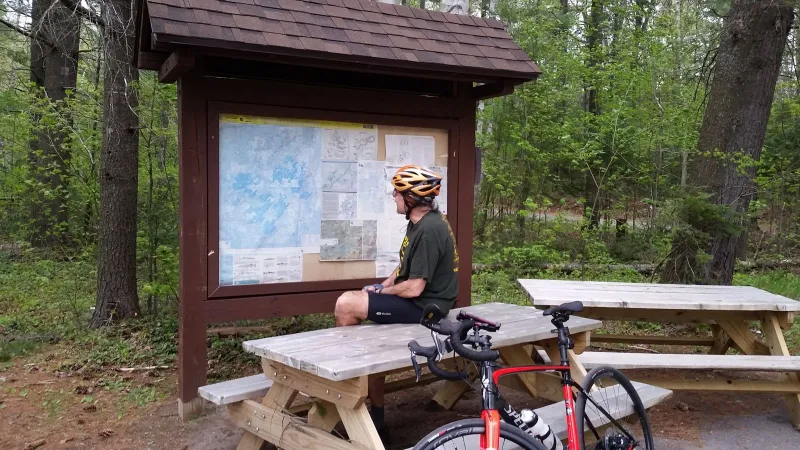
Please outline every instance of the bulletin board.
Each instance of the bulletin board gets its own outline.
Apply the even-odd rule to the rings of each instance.
[[[391,177],[402,164],[425,165],[444,177],[443,187],[439,197],[439,209],[447,213],[448,130],[333,121],[303,120],[248,115],[220,114],[218,163],[219,189],[219,286],[256,285],[387,277],[399,263],[398,251],[405,233],[406,220],[404,214],[398,214],[392,195]]]

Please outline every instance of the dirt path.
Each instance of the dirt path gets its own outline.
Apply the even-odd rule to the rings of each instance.
[[[177,418],[174,394],[176,379],[174,372],[160,372],[87,374],[54,372],[24,361],[19,362],[0,372],[0,449],[18,450],[29,449],[121,449],[234,450],[241,434],[225,415],[224,409],[217,409],[194,421],[183,423]],[[660,450],[703,450],[800,448],[800,433],[792,428],[781,396],[766,394],[718,394],[681,392],[650,411]],[[473,415],[479,408],[479,397],[471,392],[451,412],[431,412],[425,408],[435,392],[436,384],[390,395],[387,399],[387,421],[392,431],[393,439],[387,450],[407,449],[427,432],[441,424]],[[505,394],[514,406],[540,407],[543,403],[512,391]]]

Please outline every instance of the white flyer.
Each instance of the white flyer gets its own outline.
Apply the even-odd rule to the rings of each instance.
[[[376,277],[378,278],[389,277],[399,265],[400,261],[398,251],[390,252],[378,253],[376,261]]]
[[[260,265],[260,261],[255,251],[244,254],[233,254],[233,285],[252,284],[257,284],[261,282]]]
[[[322,219],[325,220],[329,219],[334,220],[349,220],[356,219],[358,198],[359,194],[353,193],[322,192]]]
[[[292,251],[284,251],[272,252],[264,250],[261,257],[261,275],[262,283],[274,283],[295,282],[302,281],[303,254],[298,250]]]
[[[333,128],[331,129],[323,129],[322,136],[322,160],[345,160],[350,159],[350,138],[348,130],[344,129]]]
[[[358,182],[357,176],[358,172],[358,166],[357,162],[352,161],[323,161],[321,165],[322,171],[322,192],[357,192]]]
[[[409,136],[409,144],[412,164],[420,165],[424,167],[429,168],[435,164],[435,140],[433,136]]]
[[[239,285],[248,284],[264,284],[302,281],[302,273],[303,257],[302,250],[298,248],[290,249],[256,249],[240,250],[233,254],[233,284]]]
[[[386,217],[378,221],[377,242],[378,252],[398,252],[401,246],[406,234],[407,221],[404,216],[395,214],[392,218]]]
[[[383,217],[387,204],[386,198],[387,194],[387,186],[390,190],[391,184],[385,172],[385,163],[382,161],[358,161],[358,185],[357,218],[364,220],[377,220]]]
[[[310,253],[312,254],[320,252],[320,234],[306,234],[301,236],[301,253]]]
[[[351,130],[349,136],[350,152],[350,156],[352,159],[360,161],[365,160],[373,161],[377,160],[378,140],[377,126],[371,129],[359,130]]]
[[[387,165],[403,166],[407,164],[413,164],[410,143],[410,136],[404,135],[386,135],[385,139],[386,149],[386,158],[385,160]]]

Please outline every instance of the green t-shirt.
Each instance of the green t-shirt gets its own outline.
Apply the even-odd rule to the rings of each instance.
[[[458,294],[458,265],[459,259],[454,236],[449,224],[443,215],[437,211],[429,211],[415,224],[409,221],[406,234],[399,253],[400,263],[396,273],[396,283],[411,279],[421,278],[426,280],[425,288],[418,298],[412,300],[422,308],[431,303],[435,303],[446,315],[452,307]]]

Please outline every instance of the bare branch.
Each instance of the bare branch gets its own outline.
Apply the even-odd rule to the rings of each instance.
[[[62,4],[63,4],[73,11],[80,17],[101,27],[105,27],[105,23],[102,18],[92,11],[82,6],[75,0],[60,0]]]
[[[0,24],[2,24],[19,33],[30,38],[33,38],[31,32],[1,18],[0,19]]]

